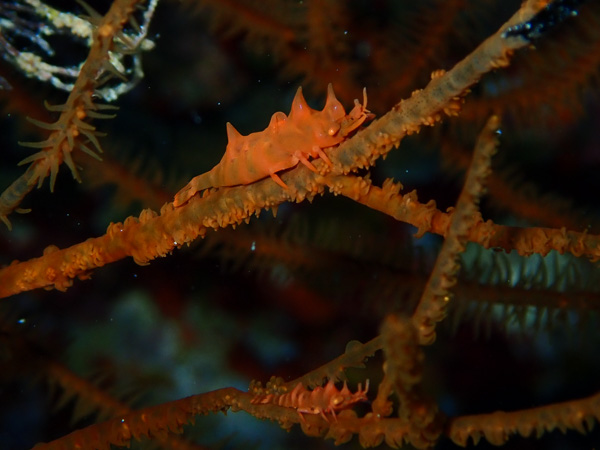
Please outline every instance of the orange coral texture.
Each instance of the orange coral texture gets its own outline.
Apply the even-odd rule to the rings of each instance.
[[[444,212],[432,201],[420,202],[415,191],[404,193],[402,184],[388,178],[378,186],[373,167],[409,136],[443,121],[475,116],[470,105],[471,93],[485,76],[508,69],[523,51],[536,52],[525,32],[514,32],[550,13],[554,26],[564,20],[548,1],[526,1],[508,21],[449,70],[432,70],[426,85],[395,104],[375,120],[366,107],[366,96],[347,113],[329,83],[323,110],[310,109],[299,87],[288,115],[276,111],[266,130],[243,136],[227,123],[228,142],[220,164],[193,179],[157,212],[148,208],[117,223],[109,223],[105,234],[64,248],[49,244],[40,257],[12,263],[0,269],[0,298],[44,288],[68,291],[76,279],[87,280],[95,270],[128,257],[143,266],[201,238],[220,235],[269,209],[276,213],[280,205],[311,200],[327,192],[344,196],[359,206],[416,227],[418,238],[430,232],[444,237],[444,244],[412,310],[401,313],[387,309],[378,331],[365,345],[353,340],[339,357],[293,380],[273,377],[265,386],[253,381],[248,392],[228,387],[133,411],[56,362],[44,362],[43,371],[73,396],[79,396],[107,411],[111,419],[83,428],[47,444],[38,444],[38,449],[127,447],[132,439],[150,438],[169,448],[193,448],[193,444],[169,437],[204,413],[241,411],[277,422],[286,430],[298,423],[304,434],[346,443],[355,435],[363,447],[382,445],[432,448],[445,436],[461,446],[484,439],[495,445],[505,445],[513,435],[538,436],[555,429],[588,432],[600,417],[600,395],[516,411],[445,417],[423,381],[428,361],[423,350],[440,336],[438,324],[447,318],[459,284],[461,255],[470,241],[484,248],[518,252],[522,256],[566,253],[596,261],[600,259],[600,235],[560,227],[525,227],[502,225],[484,219],[478,207],[492,173],[491,157],[502,144],[499,139],[503,108],[487,108],[471,157],[455,159],[470,162],[462,191],[454,207]],[[101,149],[93,119],[113,117],[101,112],[111,108],[95,101],[95,93],[113,51],[121,51],[114,42],[124,27],[136,27],[135,13],[145,2],[116,0],[104,16],[92,18],[96,29],[90,51],[66,103],[49,109],[61,115],[55,123],[31,122],[49,131],[48,139],[30,145],[41,150],[25,160],[30,168],[0,196],[0,217],[5,223],[36,184],[40,185],[48,175],[53,189],[60,164],[64,161],[80,182],[74,150],[94,156]],[[308,2],[306,15],[311,24],[304,36],[322,57],[322,66],[306,70],[316,84],[326,76],[345,93],[353,83],[347,75],[353,72],[348,47],[329,39],[327,27],[319,26],[325,9],[341,22],[344,5],[336,1]],[[214,23],[226,21],[232,11],[266,35],[277,34],[281,55],[296,51],[293,15],[280,23],[250,3],[232,1],[199,3],[215,14]],[[332,62],[321,42],[328,42],[347,58]],[[433,49],[415,54],[415,70],[424,65]],[[428,39],[436,41],[450,25],[432,27]],[[175,301],[177,286],[168,286],[168,303]],[[459,11],[458,2],[447,2],[445,12]],[[348,389],[346,377],[351,373],[358,388]],[[383,356],[364,369],[369,359],[379,351]],[[248,40],[257,39],[249,25]],[[492,179],[490,190],[503,183]],[[303,61],[301,51],[293,60]],[[343,380],[343,389],[334,385]]]

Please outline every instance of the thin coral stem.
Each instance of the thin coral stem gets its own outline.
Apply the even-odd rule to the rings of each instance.
[[[424,354],[419,343],[419,335],[411,318],[401,317],[390,315],[385,319],[381,329],[381,333],[386,361],[384,365],[384,379],[381,384],[386,388],[392,387],[398,399],[398,417],[410,425],[413,435],[427,436],[431,439],[435,439],[442,433],[442,422],[437,405],[423,394],[421,386],[424,362]],[[385,390],[380,389],[377,402],[373,402],[375,407],[384,403]]]
[[[196,415],[227,410],[233,406],[238,408],[250,402],[250,395],[233,388],[226,388],[189,397],[136,411],[118,415],[116,418],[78,430],[52,442],[39,444],[33,447],[37,450],[55,450],[68,448],[109,449],[110,445],[123,446],[129,446],[132,438],[139,440],[144,437],[159,437],[165,440],[170,432],[181,433],[183,425],[190,423]]]
[[[29,120],[36,125],[51,132],[49,137],[41,142],[23,142],[22,145],[42,150],[22,160],[20,164],[30,164],[25,174],[28,190],[19,189],[18,196],[14,195],[14,183],[0,195],[0,219],[10,225],[6,216],[16,209],[27,194],[36,183],[40,186],[46,177],[50,176],[50,188],[53,190],[59,167],[63,162],[67,163],[75,179],[81,181],[76,167],[70,154],[77,148],[98,158],[96,154],[86,146],[85,141],[89,140],[98,152],[102,151],[96,136],[100,135],[91,124],[83,120],[87,118],[111,118],[111,115],[99,113],[98,110],[115,109],[115,106],[103,105],[94,103],[100,76],[106,69],[109,58],[109,51],[113,49],[113,40],[121,31],[140,0],[116,0],[103,18],[98,21],[90,51],[65,104],[47,107],[52,111],[61,111],[60,117],[53,123],[46,123],[33,119]]]
[[[8,217],[13,211],[18,210],[19,205],[27,194],[34,188],[37,182],[37,178],[32,175],[32,170],[26,170],[26,172],[18,178],[7,188],[0,195],[0,219],[7,227],[10,231],[13,228]]]
[[[484,183],[491,170],[491,159],[497,148],[498,142],[497,135],[499,120],[497,116],[492,116],[487,122],[479,137],[465,183],[454,210],[446,237],[428,281],[413,316],[413,322],[419,334],[419,340],[421,344],[430,344],[435,341],[436,335],[435,331],[436,323],[445,318],[447,307],[452,295],[451,290],[456,283],[456,277],[460,268],[459,261],[460,254],[464,251],[467,242],[470,229],[482,220],[478,208],[480,198],[484,190]]]
[[[433,200],[426,203],[419,202],[416,190],[402,195],[401,191],[402,185],[389,179],[384,182],[381,188],[373,185],[365,179],[351,175],[327,177],[327,183],[334,192],[352,199],[370,208],[387,214],[399,221],[413,225],[418,229],[417,236],[422,236],[426,231],[446,237],[453,212],[445,213],[436,208],[436,204]],[[600,236],[589,234],[585,232],[569,231],[564,228],[559,229],[538,227],[530,228],[500,225],[488,220],[476,223],[468,232],[468,240],[481,245],[486,248],[499,248],[508,252],[515,250],[524,257],[534,254],[547,255],[552,249],[561,253],[571,253],[577,257],[584,256],[594,261],[600,259]]]
[[[68,448],[95,449],[109,449],[110,445],[121,446],[129,446],[132,439],[140,440],[145,437],[167,439],[170,433],[181,433],[184,425],[192,423],[197,415],[212,413],[242,410],[258,418],[277,421],[284,427],[288,428],[302,420],[295,409],[271,404],[252,404],[254,395],[234,388],[223,388],[131,412],[121,414],[113,419],[78,430],[49,443],[41,443],[35,446],[35,450],[60,450]],[[303,427],[308,434],[320,436],[329,424],[317,414],[304,417]]]
[[[320,385],[323,379],[334,379],[332,380],[342,379],[342,374],[345,369],[352,367],[363,367],[366,359],[374,355],[374,353],[382,348],[382,339],[380,335],[363,344],[357,341],[353,341],[349,342],[343,354],[331,361],[318,368],[313,370],[298,378],[286,383],[287,389],[292,388],[300,382],[307,386],[312,387]]]
[[[465,447],[471,438],[475,446],[483,436],[491,443],[498,446],[506,443],[511,436],[518,434],[523,437],[529,437],[534,435],[538,438],[545,433],[558,429],[564,433],[566,429],[575,429],[582,433],[589,432],[600,418],[600,392],[585,398],[558,403],[512,412],[499,411],[488,414],[465,416],[450,420],[445,433],[458,445]]]

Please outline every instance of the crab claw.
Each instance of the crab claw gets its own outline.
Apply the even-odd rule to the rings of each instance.
[[[367,104],[367,96],[366,87],[363,90],[363,105],[356,98],[354,101],[355,106],[353,108],[342,122],[340,133],[341,136],[347,136],[362,125],[366,120],[372,120],[375,116],[366,108]]]

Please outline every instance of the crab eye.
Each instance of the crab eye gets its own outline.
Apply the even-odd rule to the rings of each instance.
[[[340,124],[336,123],[334,123],[329,127],[328,132],[329,135],[332,136],[336,135],[340,129]]]

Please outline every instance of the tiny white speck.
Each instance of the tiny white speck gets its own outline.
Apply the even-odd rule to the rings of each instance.
[[[256,249],[256,243],[254,240],[251,245],[251,251],[255,251]]]

